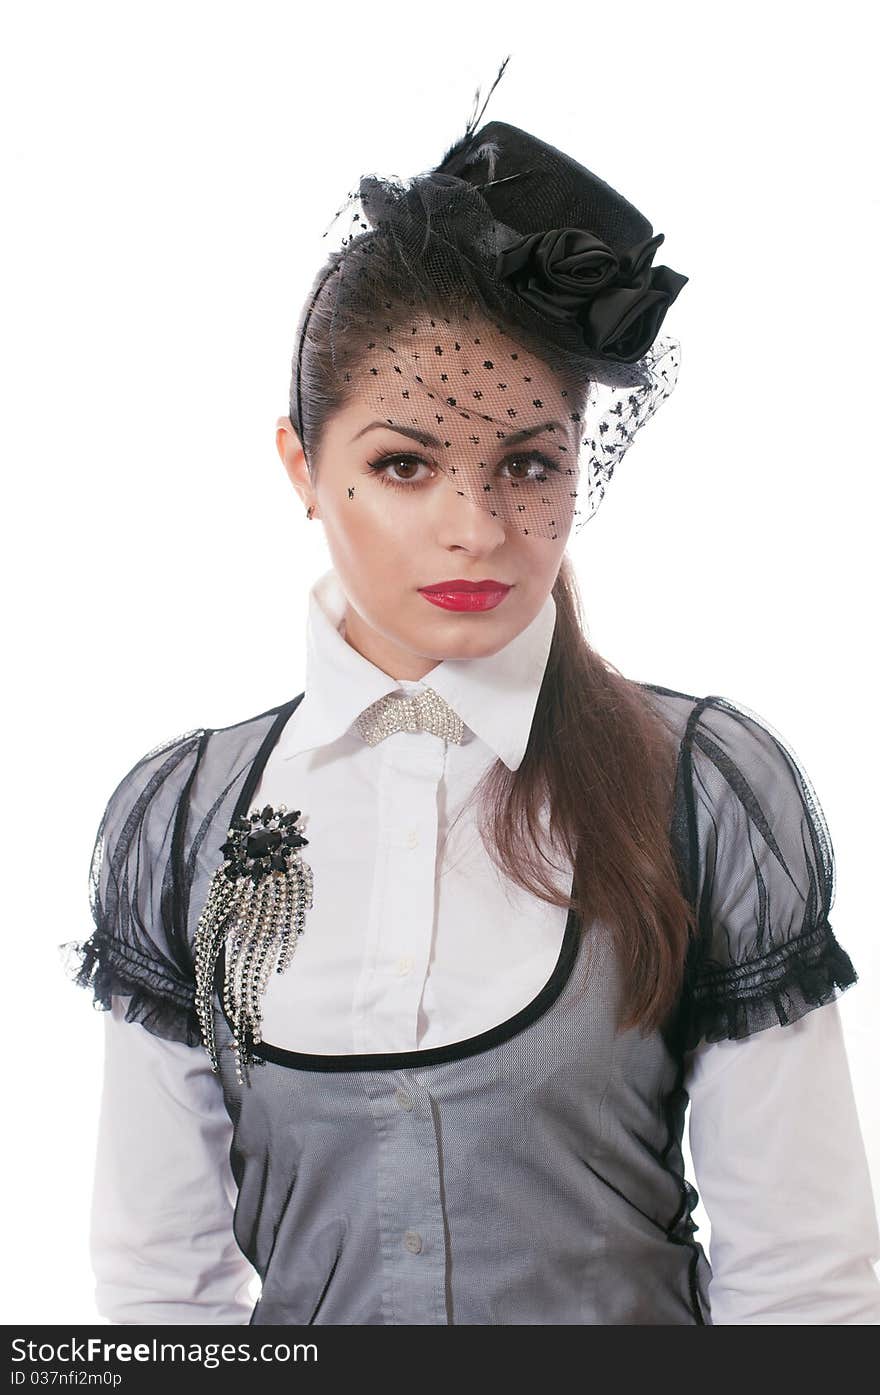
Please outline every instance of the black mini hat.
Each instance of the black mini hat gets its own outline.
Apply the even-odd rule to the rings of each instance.
[[[607,362],[636,363],[653,343],[668,309],[689,279],[665,266],[650,266],[655,252],[665,239],[636,207],[599,177],[566,154],[518,127],[495,121],[454,143],[433,173],[463,180],[478,189],[495,219],[516,233],[498,253],[493,281],[508,284],[544,320],[540,330],[562,348]],[[527,309],[519,311],[530,323]]]

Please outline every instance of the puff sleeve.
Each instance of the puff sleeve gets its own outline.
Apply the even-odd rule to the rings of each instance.
[[[691,888],[699,925],[686,970],[688,1014],[687,1050],[703,1042],[743,1038],[768,1027],[793,1022],[858,980],[852,961],[835,937],[829,919],[834,897],[834,854],[826,819],[808,775],[788,744],[762,717],[722,697],[701,698],[692,712],[684,743],[688,768],[685,778],[696,884]]]
[[[98,828],[90,866],[89,898],[94,928],[88,940],[59,945],[74,982],[92,991],[94,1007],[110,1011],[113,994],[127,997],[126,1021],[140,1023],[152,1034],[192,1046],[200,1045],[199,1023],[195,1007],[195,978],[192,954],[184,926],[182,889],[187,873],[183,857],[181,834],[189,792],[208,732],[200,729],[169,740],[142,757],[125,775],[109,799]]]

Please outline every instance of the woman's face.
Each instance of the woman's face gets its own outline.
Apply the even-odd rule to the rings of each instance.
[[[379,668],[394,678],[421,679],[443,659],[488,656],[500,650],[531,623],[545,602],[559,571],[571,523],[554,539],[528,534],[460,493],[441,467],[438,451],[374,421],[387,415],[368,394],[358,395],[328,421],[312,482],[299,440],[287,416],[277,422],[276,441],[282,461],[305,506],[313,505],[313,517],[322,520],[332,561],[347,597],[345,640]],[[444,609],[426,599],[419,588],[457,579],[499,581],[511,588],[493,609],[471,612]],[[536,410],[533,399],[559,400],[559,388],[545,364],[522,351],[532,381],[517,392],[514,382],[505,400],[516,403],[517,427],[536,426],[547,420],[547,411]],[[527,463],[529,446],[551,452],[561,435],[535,437],[516,452],[501,440],[488,462],[503,482],[517,477],[516,470],[540,469]],[[436,434],[433,413],[410,400],[406,422]],[[481,330],[481,353],[492,353],[490,329]],[[577,434],[569,421],[565,438],[576,455]],[[377,471],[370,465],[388,454],[396,457]],[[509,461],[522,461],[511,476]],[[382,480],[389,474],[399,487]]]

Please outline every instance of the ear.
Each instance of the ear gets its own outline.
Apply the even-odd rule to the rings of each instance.
[[[298,494],[305,509],[312,505],[314,517],[317,502],[304,452],[298,436],[288,416],[279,417],[276,426],[276,445],[286,472]]]

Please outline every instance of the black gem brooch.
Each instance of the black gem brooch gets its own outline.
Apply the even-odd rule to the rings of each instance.
[[[300,849],[309,843],[296,826],[302,811],[290,811],[282,803],[277,811],[270,805],[235,818],[220,849],[225,860],[214,872],[196,932],[196,1004],[203,1042],[215,1072],[219,1072],[212,1005],[214,976],[221,948],[226,947],[223,1005],[235,1031],[232,1043],[239,1082],[247,1081],[247,1068],[254,1060],[249,1044],[261,1041],[261,1000],[273,971],[281,973],[287,968],[304,928],[305,912],[313,905],[313,881],[311,869],[301,858]]]
[[[243,815],[234,820],[229,831],[228,841],[221,845],[221,851],[226,855],[223,873],[231,882],[244,875],[250,877],[255,884],[271,871],[286,872],[292,853],[309,842],[297,831],[295,826],[301,811],[286,812],[285,806],[281,806],[277,815],[271,805],[266,805],[261,812],[254,811],[249,817]]]

